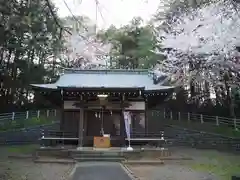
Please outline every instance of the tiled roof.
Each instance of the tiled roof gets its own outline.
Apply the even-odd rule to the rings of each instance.
[[[56,83],[52,84],[42,84],[37,85],[37,84],[33,85],[33,86],[45,88],[51,88],[51,89],[72,87],[81,88],[145,88],[145,90],[156,90],[169,89],[174,87],[156,85],[153,82],[152,75],[146,70],[67,70],[58,80]]]

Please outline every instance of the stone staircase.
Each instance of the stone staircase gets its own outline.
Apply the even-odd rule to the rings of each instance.
[[[90,161],[99,161],[116,162],[120,162],[125,160],[124,155],[121,151],[117,151],[103,150],[74,150],[70,152],[70,156],[75,160],[79,162]]]

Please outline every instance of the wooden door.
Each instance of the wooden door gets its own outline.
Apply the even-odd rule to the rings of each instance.
[[[64,114],[64,121],[63,128],[64,136],[69,137],[78,137],[79,127],[79,120],[80,114],[79,116],[79,111],[65,111]]]

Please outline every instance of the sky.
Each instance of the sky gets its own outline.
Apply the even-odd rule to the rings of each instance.
[[[157,9],[159,4],[160,0],[97,0],[99,1],[97,17],[97,25],[99,29],[105,29],[112,24],[118,27],[125,25],[134,17],[138,16],[142,17],[145,22],[150,19]],[[95,0],[65,0],[74,15],[83,15],[87,16],[95,22],[96,20],[96,5]],[[58,9],[58,13],[60,17],[71,16],[71,14],[65,5],[63,0],[52,0],[55,4]]]

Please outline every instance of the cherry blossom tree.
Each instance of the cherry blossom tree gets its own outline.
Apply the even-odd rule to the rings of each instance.
[[[164,55],[166,59],[157,65],[157,70],[166,73],[171,80],[176,85],[188,85],[192,83],[205,84],[207,83],[209,88],[216,94],[218,90],[224,87],[229,105],[233,105],[231,98],[231,90],[238,85],[240,74],[239,76],[240,64],[240,56],[238,51],[240,43],[240,18],[238,11],[240,5],[227,1],[219,1],[203,5],[202,7],[195,9],[189,10],[180,16],[172,18],[169,31],[157,31],[158,40],[162,48],[155,53]],[[231,114],[235,114],[232,111]]]
[[[98,67],[107,66],[108,64],[108,55],[112,46],[109,44],[104,44],[101,42],[97,40],[95,36],[87,37],[80,35],[76,33],[77,34],[73,34],[67,42],[66,46],[68,50],[68,54],[67,55],[69,59],[68,61],[76,68],[88,68],[93,67],[91,68]]]
[[[205,69],[212,73],[212,74],[218,72],[229,70],[236,73],[240,68],[238,48],[240,41],[239,32],[240,34],[240,21],[237,9],[231,3],[222,1],[204,6],[203,7],[184,14],[172,22],[172,27],[170,32],[159,32],[158,39],[162,46],[161,50],[156,50],[156,53],[166,55],[166,60],[161,63],[161,70],[170,73],[176,73],[176,71],[180,71],[183,73],[185,69],[189,70],[190,69],[194,70],[199,69]]]
[[[72,34],[65,34],[65,51],[62,55],[62,59],[64,59],[65,63],[68,66],[76,68],[97,68],[102,67],[106,68],[108,64],[108,55],[110,51],[111,47],[111,44],[103,43],[97,39],[95,30],[95,26],[91,21],[91,20],[85,17],[69,17],[64,21],[66,25],[66,26],[70,28]]]

